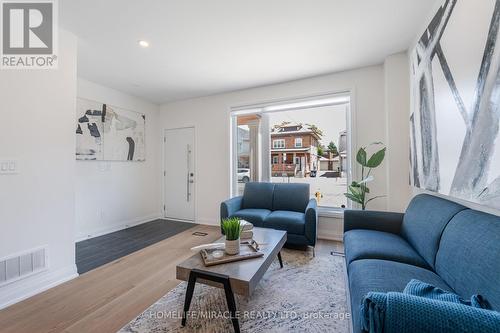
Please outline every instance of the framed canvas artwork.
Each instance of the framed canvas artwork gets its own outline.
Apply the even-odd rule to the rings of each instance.
[[[76,160],[83,160],[112,161],[145,161],[145,124],[146,118],[144,114],[123,109],[94,101],[78,98],[77,100],[76,123]]]
[[[411,143],[411,183],[416,187],[500,209],[500,140],[499,133],[500,111],[500,43],[499,38],[500,0],[444,0],[411,52],[412,84],[412,112],[410,117]]]

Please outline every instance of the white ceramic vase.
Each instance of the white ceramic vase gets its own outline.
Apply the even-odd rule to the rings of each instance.
[[[240,248],[240,240],[239,238],[236,240],[225,240],[225,252],[229,255],[234,255],[239,254]]]

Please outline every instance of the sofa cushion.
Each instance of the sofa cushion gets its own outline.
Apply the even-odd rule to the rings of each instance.
[[[500,311],[500,217],[473,210],[464,210],[456,215],[444,230],[436,260],[436,272],[461,296],[466,299],[470,298],[472,294],[481,294],[495,311]]]
[[[351,300],[351,309],[353,324],[353,333],[361,333],[360,322],[360,311],[362,300],[364,295],[371,291],[378,292],[384,292],[395,291],[402,292],[410,280],[415,279],[425,282],[440,288],[446,291],[453,291],[438,275],[431,271],[416,266],[390,261],[373,259],[354,260],[348,267],[350,296]]]
[[[270,183],[260,182],[250,182],[245,185],[243,197],[242,208],[246,209],[248,208],[265,209],[272,210],[273,198],[273,194],[274,184]]]
[[[425,261],[411,246],[408,242],[398,235],[392,233],[370,230],[357,229],[348,231],[344,235],[344,245],[347,265],[355,260],[364,259],[379,259],[390,260],[422,267],[429,268],[429,266]]]
[[[310,189],[309,184],[293,183],[286,183],[282,184],[275,184],[274,189],[273,203],[272,210],[277,211],[279,210],[284,211],[291,211],[304,213],[307,206],[309,202],[310,196]]]
[[[401,230],[401,234],[426,261],[433,269],[435,264],[435,259],[442,233],[449,221],[459,212],[467,208],[464,206],[438,197],[425,194],[420,194],[413,198],[404,216]]]
[[[305,231],[305,214],[297,212],[289,211],[278,211],[280,210],[271,212],[265,219],[264,222],[264,226],[270,228],[287,231],[289,233],[303,235]]]
[[[236,212],[232,215],[232,216],[241,218],[251,223],[256,227],[262,227],[263,223],[266,218],[271,212],[270,210],[264,209],[257,209],[251,208],[249,209],[243,209]]]

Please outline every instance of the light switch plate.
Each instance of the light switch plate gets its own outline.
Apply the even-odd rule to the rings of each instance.
[[[18,172],[18,165],[17,161],[13,160],[0,160],[0,175],[4,175],[17,174]]]

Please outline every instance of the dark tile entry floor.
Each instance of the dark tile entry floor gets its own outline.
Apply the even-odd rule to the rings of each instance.
[[[82,241],[76,243],[76,262],[78,273],[82,274],[110,262],[170,237],[195,226],[197,224],[159,219],[129,228],[86,240]]]

